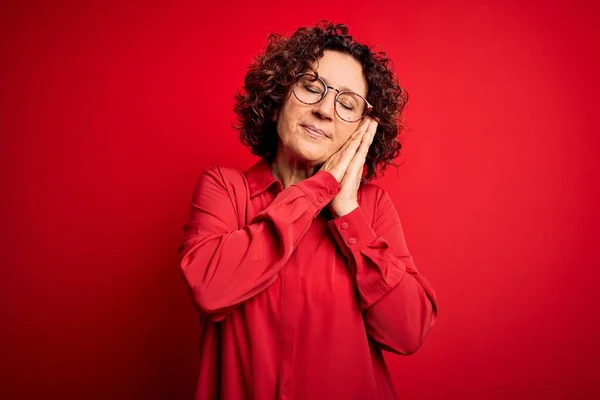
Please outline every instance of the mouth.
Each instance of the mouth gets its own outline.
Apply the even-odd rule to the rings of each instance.
[[[315,138],[320,139],[325,139],[329,137],[325,132],[311,125],[301,125],[307,132],[309,135]]]

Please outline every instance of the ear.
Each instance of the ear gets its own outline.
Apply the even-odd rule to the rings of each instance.
[[[278,118],[279,110],[281,109],[279,109],[273,113],[272,120],[274,122],[276,122]]]

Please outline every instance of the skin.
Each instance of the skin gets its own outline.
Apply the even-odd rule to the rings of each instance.
[[[340,191],[327,207],[338,217],[346,214],[358,207],[357,196],[366,156],[377,127],[377,122],[368,117],[353,123],[349,123],[339,118],[335,112],[334,106],[336,91],[329,90],[327,96],[318,103],[313,105],[302,104],[292,93],[286,100],[275,117],[279,141],[278,148],[275,159],[271,166],[274,175],[286,188],[323,170],[330,172],[340,182]],[[368,89],[361,64],[351,56],[336,51],[326,50],[317,65],[318,74],[328,85],[340,90],[348,90],[356,92],[366,98]],[[303,125],[312,125],[322,130],[327,134],[327,138],[313,138]]]

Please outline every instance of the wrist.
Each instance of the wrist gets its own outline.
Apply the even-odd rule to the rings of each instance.
[[[359,206],[358,202],[351,202],[353,203],[346,204],[342,206],[339,206],[335,208],[332,208],[333,214],[334,212],[334,217],[338,218],[348,214],[355,210]]]

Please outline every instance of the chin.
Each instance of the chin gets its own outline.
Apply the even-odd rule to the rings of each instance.
[[[307,149],[302,149],[295,152],[298,158],[308,163],[315,164],[322,163],[326,161],[328,157],[321,151],[319,152],[315,151],[311,151]]]

